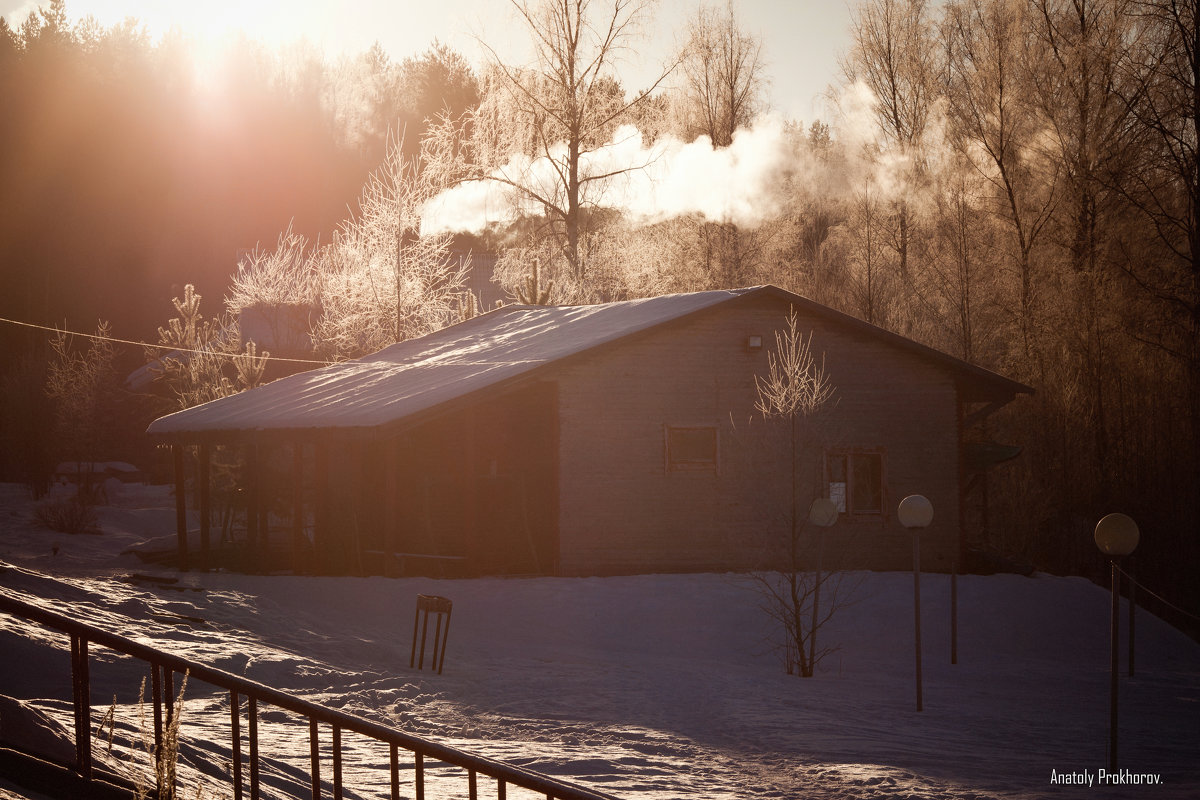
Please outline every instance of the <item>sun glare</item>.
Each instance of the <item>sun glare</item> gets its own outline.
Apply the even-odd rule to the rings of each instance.
[[[329,4],[311,2],[285,3],[280,0],[267,0],[250,3],[221,0],[205,3],[165,2],[161,0],[76,0],[68,6],[73,22],[91,15],[106,29],[130,18],[137,20],[156,42],[171,36],[179,36],[185,44],[197,87],[214,88],[224,80],[231,45],[243,38],[277,50],[303,39],[322,48],[331,26],[324,17]]]
[[[175,28],[196,39],[217,42],[233,37],[240,31],[249,37],[275,45],[300,37],[305,18],[304,13],[297,13],[297,4],[274,2],[237,3],[226,0],[202,3],[162,2],[158,0],[76,0],[70,7],[70,13],[79,17],[94,16],[102,25],[109,26],[131,17],[143,23],[152,36],[158,38]]]

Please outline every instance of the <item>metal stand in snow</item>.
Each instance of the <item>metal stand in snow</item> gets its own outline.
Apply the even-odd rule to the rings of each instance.
[[[416,611],[414,618],[414,627],[410,667],[416,666],[417,669],[423,669],[427,635],[428,617],[431,612],[436,615],[434,640],[431,667],[441,674],[444,664],[445,648],[449,629],[452,610],[452,602],[444,597],[429,595],[418,595]],[[417,649],[417,636],[418,626],[420,630],[420,654],[418,660]],[[445,628],[441,625],[445,616]]]

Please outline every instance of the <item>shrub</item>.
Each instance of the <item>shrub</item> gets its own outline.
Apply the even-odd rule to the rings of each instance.
[[[70,534],[99,534],[98,522],[94,507],[77,498],[46,500],[36,506],[35,518],[38,523],[54,531]]]

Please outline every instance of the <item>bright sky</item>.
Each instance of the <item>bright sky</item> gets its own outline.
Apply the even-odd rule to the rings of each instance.
[[[484,38],[506,61],[521,62],[528,42],[508,3],[497,0],[357,0],[352,3],[330,0],[214,0],[201,3],[182,0],[67,0],[67,12],[72,21],[91,14],[107,27],[131,16],[141,20],[155,37],[175,25],[192,34],[207,37],[241,28],[252,37],[276,45],[304,38],[320,46],[327,56],[364,51],[376,40],[396,60],[425,51],[435,38],[461,52],[474,63],[483,63],[483,52],[477,39]],[[773,111],[806,122],[824,114],[819,96],[837,76],[837,57],[848,47],[848,0],[733,0],[743,28],[763,38]],[[641,50],[623,66],[622,77],[628,91],[644,88],[670,53],[699,0],[661,0]],[[0,0],[0,12],[15,28],[38,3],[34,0]]]

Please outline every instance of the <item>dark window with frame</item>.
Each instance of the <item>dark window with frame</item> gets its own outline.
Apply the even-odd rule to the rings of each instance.
[[[833,501],[840,513],[859,514],[883,514],[883,472],[884,462],[883,453],[878,451],[838,452],[826,454],[826,469],[828,497]]]
[[[718,441],[717,428],[713,426],[666,426],[665,433],[666,463],[668,472],[689,471],[716,471],[718,456]]]

